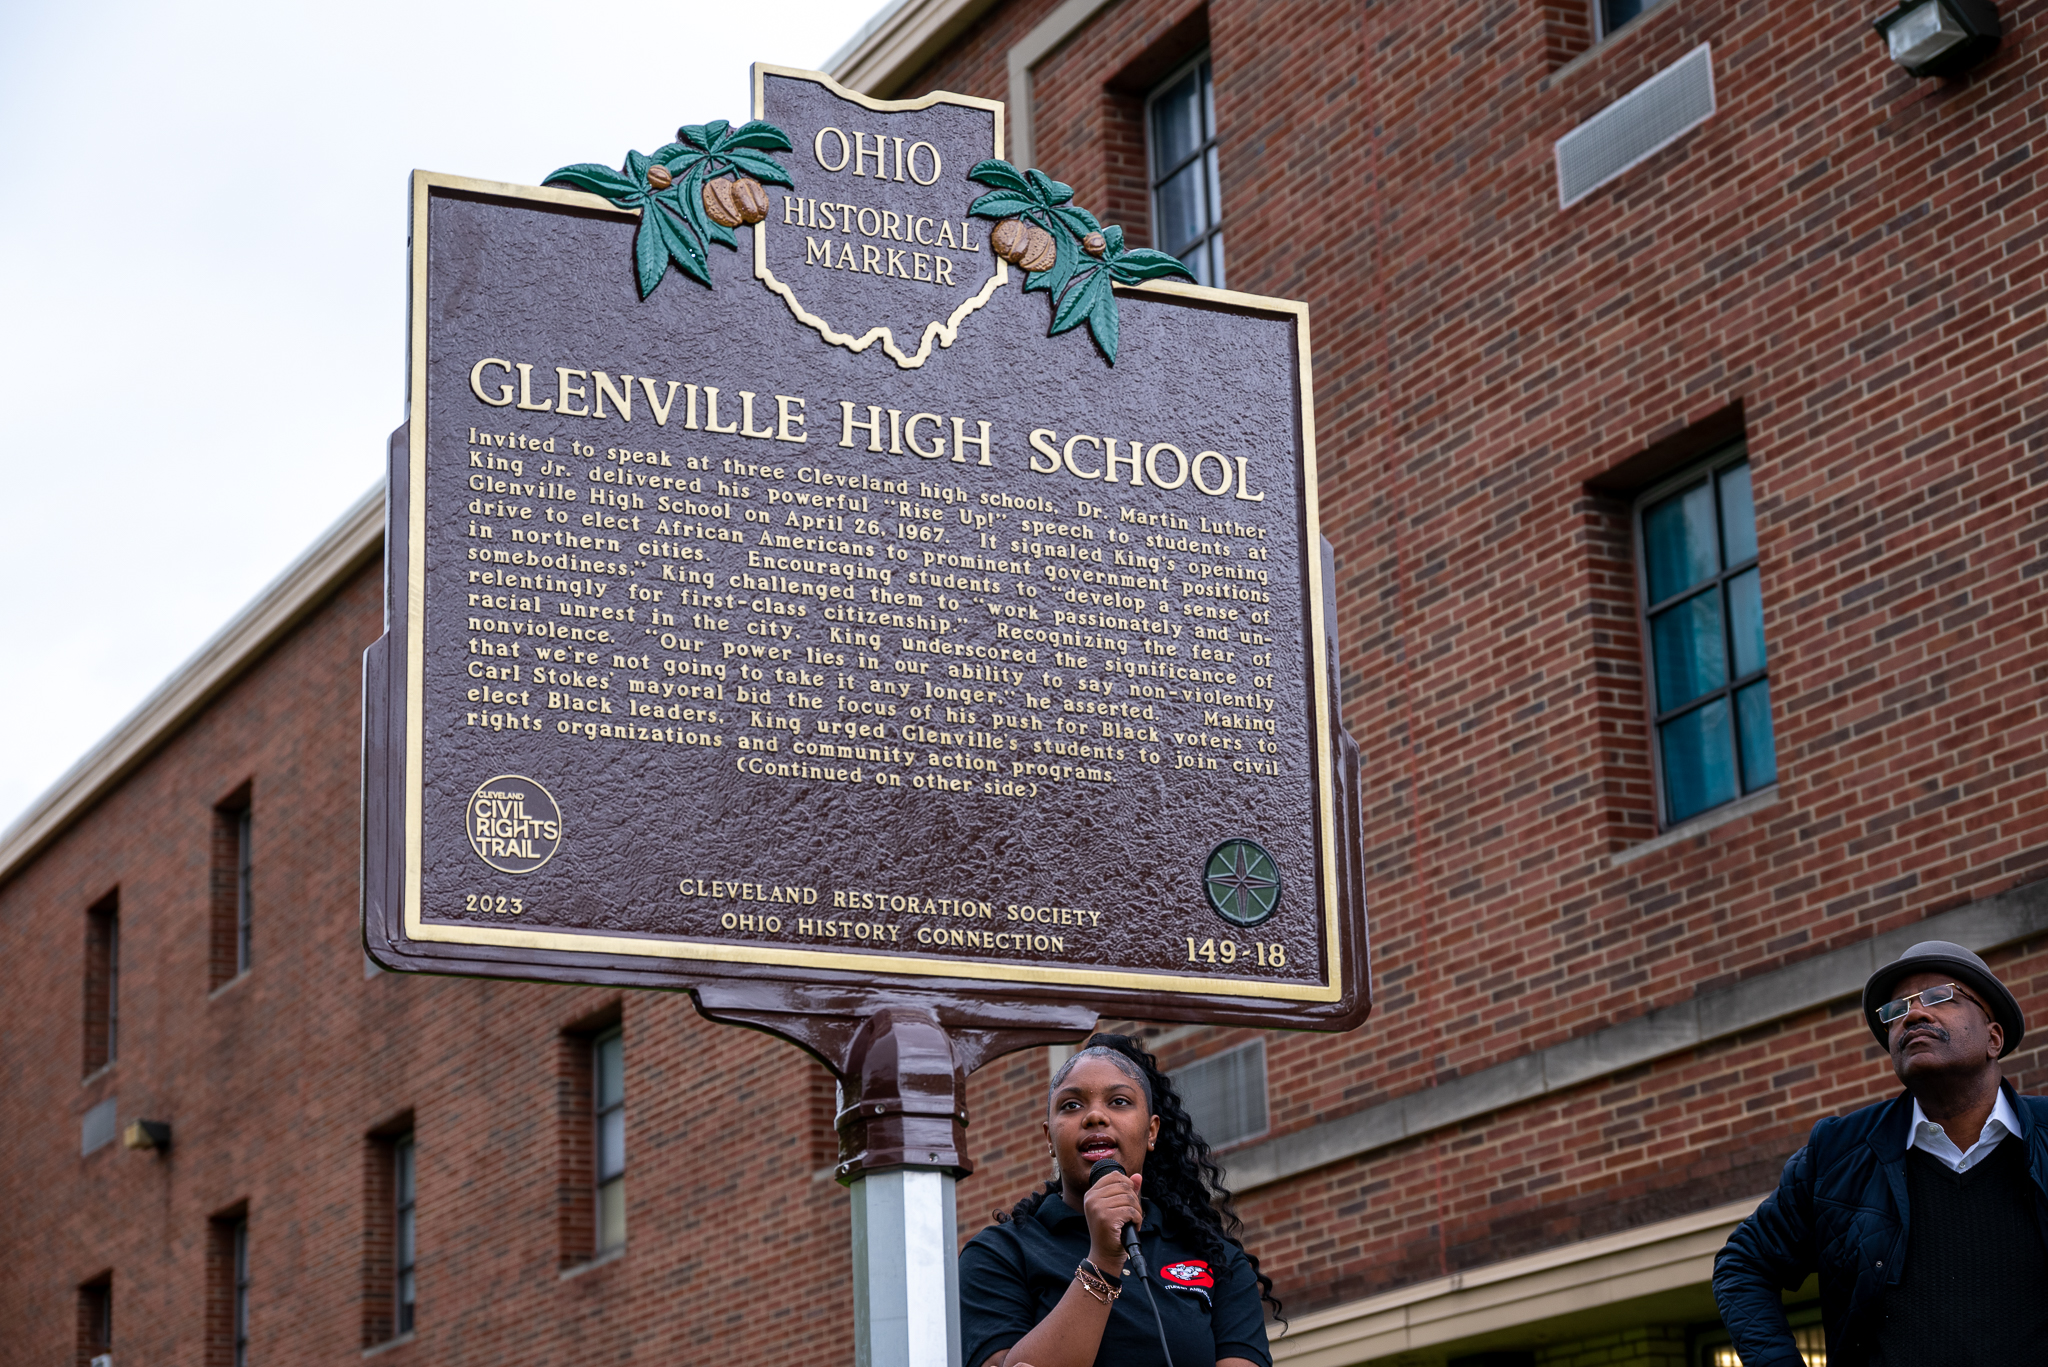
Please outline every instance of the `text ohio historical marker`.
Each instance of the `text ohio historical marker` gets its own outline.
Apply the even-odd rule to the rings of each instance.
[[[389,632],[366,660],[366,936],[374,958],[393,968],[686,988],[739,980],[788,992],[924,994],[962,1018],[996,1023],[1032,1002],[1086,1004],[1111,1014],[1341,1027],[1366,1010],[1355,748],[1339,730],[1317,495],[1305,307],[1188,284],[1178,263],[1096,222],[1058,182],[1002,161],[1002,106],[955,95],[872,102],[815,73],[756,67],[754,120],[689,126],[654,153],[558,169],[538,188],[414,173],[409,423],[392,442],[388,547]]]

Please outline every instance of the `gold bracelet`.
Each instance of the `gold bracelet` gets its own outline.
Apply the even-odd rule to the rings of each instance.
[[[1075,1269],[1075,1278],[1091,1296],[1107,1306],[1121,1294],[1121,1288],[1114,1283],[1089,1260],[1085,1258]]]

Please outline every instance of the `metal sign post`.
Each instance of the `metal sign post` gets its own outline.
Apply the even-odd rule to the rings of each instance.
[[[954,1367],[961,1352],[956,1270],[955,1173],[972,1169],[962,1152],[965,1123],[964,1074],[954,1060],[951,1041],[933,1013],[900,1008],[881,1011],[864,1022],[849,1045],[839,1124],[844,1156],[838,1172],[851,1194],[856,1324],[856,1361],[859,1367]]]
[[[956,1265],[955,1179],[950,1172],[927,1168],[906,1168],[865,1176],[851,1184],[856,1367],[955,1367],[961,1354]]]

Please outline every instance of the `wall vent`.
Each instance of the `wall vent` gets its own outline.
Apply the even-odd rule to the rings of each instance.
[[[1255,1040],[1174,1070],[1173,1081],[1197,1132],[1212,1146],[1219,1147],[1261,1135],[1268,1129],[1268,1096],[1264,1041]]]
[[[1703,44],[1592,116],[1556,142],[1555,151],[1560,208],[1566,208],[1665,148],[1713,115],[1716,109],[1710,44]]]
[[[116,1100],[110,1096],[87,1111],[82,1119],[81,1130],[81,1155],[88,1155],[114,1140],[118,1132]]]

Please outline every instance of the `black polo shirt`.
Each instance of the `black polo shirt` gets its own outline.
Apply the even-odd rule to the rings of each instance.
[[[1059,1302],[1091,1247],[1086,1221],[1057,1195],[1049,1195],[1030,1218],[991,1226],[975,1236],[960,1255],[959,1279],[964,1367],[977,1367],[1021,1341]],[[1152,1201],[1144,1199],[1140,1244],[1175,1367],[1213,1367],[1219,1358],[1238,1357],[1268,1367],[1271,1363],[1257,1283],[1249,1260],[1232,1244],[1220,1268],[1184,1240],[1162,1231],[1159,1211]],[[1145,1291],[1134,1271],[1127,1268],[1095,1358],[1097,1367],[1150,1367],[1161,1362],[1159,1335]]]

